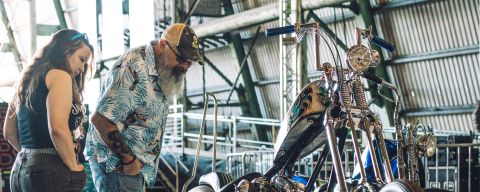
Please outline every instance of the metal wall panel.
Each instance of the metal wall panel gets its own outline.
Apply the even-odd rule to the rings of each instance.
[[[380,36],[397,45],[397,49],[391,54],[387,54],[388,58],[392,60],[387,69],[390,76],[401,91],[401,109],[409,111],[421,109],[429,109],[468,106],[474,105],[476,100],[480,100],[480,66],[478,51],[471,51],[467,53],[460,53],[464,50],[478,49],[480,44],[478,34],[479,23],[478,0],[464,0],[460,1],[450,0],[441,1],[429,1],[381,11],[375,16]],[[429,114],[412,116],[407,113],[404,122],[414,122],[418,120],[422,123],[431,124],[434,129],[464,131],[473,130],[473,121],[470,112],[468,110],[455,114]],[[449,55],[441,54],[449,52],[459,52]],[[401,63],[400,59],[408,59]],[[412,58],[416,60],[407,61]]]
[[[379,35],[383,37],[387,40],[397,45],[397,49],[393,53],[392,57],[397,57],[402,56],[436,51],[473,45],[478,45],[479,41],[478,32],[479,25],[478,8],[478,1],[474,0],[463,0],[459,1],[451,0],[442,0],[440,1],[429,1],[425,3],[421,3],[389,10],[376,15],[376,19],[379,30]]]
[[[429,126],[438,130],[460,131],[462,132],[475,131],[473,117],[471,114],[456,114],[452,115],[447,115],[431,116],[409,117],[405,118],[402,122],[403,126],[407,123],[414,123],[419,122],[425,125]]]
[[[266,116],[263,118],[272,119],[279,119],[280,117],[279,111],[280,105],[279,106],[280,97],[279,88],[279,84],[271,84],[267,85],[264,85],[259,87],[259,89],[261,93],[264,97],[258,99],[262,99],[266,107],[265,112]]]
[[[250,65],[251,63],[250,69],[251,67],[252,77],[256,77],[256,79],[268,79],[278,77],[279,73],[279,41],[278,37],[258,37],[256,44],[253,49],[250,58],[251,58]],[[248,41],[249,46],[245,46],[248,48],[250,45],[251,41]]]

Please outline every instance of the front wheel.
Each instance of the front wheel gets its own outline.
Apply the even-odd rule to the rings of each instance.
[[[408,180],[401,179],[397,179],[397,180],[391,182],[384,186],[380,191],[381,192],[421,192],[425,191],[416,183]]]

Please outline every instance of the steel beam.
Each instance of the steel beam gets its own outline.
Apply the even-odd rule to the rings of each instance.
[[[421,108],[409,109],[400,111],[400,117],[409,117],[428,116],[446,115],[461,114],[470,114],[474,112],[476,106],[474,105],[459,105],[457,106],[436,107],[430,108]]]
[[[65,18],[64,12],[61,4],[60,0],[53,0],[54,5],[56,10],[57,17],[59,21],[59,27],[60,29],[64,29],[68,28]]]
[[[0,0],[0,6],[1,18],[7,31],[7,35],[9,40],[9,43],[12,47],[12,51],[14,55],[15,60],[17,63],[17,68],[20,70],[18,71],[22,71],[23,67],[22,62],[22,58],[20,54],[14,37],[12,28],[10,26],[10,22],[8,18],[3,0]]]
[[[387,65],[392,65],[406,63],[410,63],[420,61],[450,57],[465,55],[475,54],[479,54],[480,52],[480,45],[473,45],[471,46],[470,46],[455,48],[448,49],[437,51],[422,53],[411,55],[404,56],[392,59],[387,61]]]
[[[230,87],[234,85],[233,84],[229,79],[229,78],[224,75],[209,59],[205,56],[204,55],[204,60],[207,65],[212,68],[212,70],[218,74]]]
[[[373,11],[376,12],[382,12],[387,11],[393,9],[409,6],[416,4],[424,3],[429,2],[434,0],[403,0],[401,1],[396,1],[390,2],[382,6],[382,5],[378,7],[373,8]]]
[[[248,62],[245,62],[245,68],[241,71],[241,75],[245,86],[240,85],[237,91],[238,98],[240,103],[246,103],[245,105],[241,105],[241,109],[244,116],[257,117],[262,117],[259,102],[256,96],[255,89],[252,78],[250,70],[248,66]],[[244,49],[243,43],[239,34],[234,35],[230,35],[230,41],[232,44],[234,49],[234,53],[237,57],[239,65],[241,65],[244,58],[245,60],[247,56]],[[262,129],[261,126],[252,126],[252,135],[256,136],[261,141],[268,141],[268,136],[266,132],[266,129]],[[230,0],[224,0],[224,5],[225,13],[228,15],[234,14],[233,7]],[[210,28],[214,28],[212,25]],[[197,35],[199,33],[196,31]]]
[[[0,46],[0,52],[9,52],[13,51],[13,47],[12,44],[8,43],[1,43]]]
[[[36,25],[37,35],[40,36],[49,36],[59,30],[64,28],[61,28],[61,26],[57,25],[52,25],[38,24]]]
[[[36,0],[30,0],[30,17],[31,39],[31,45],[30,50],[31,48],[31,54],[34,55],[37,48],[37,32],[36,13]]]
[[[278,3],[273,3],[268,5],[252,9],[235,14],[227,16],[217,19],[209,21],[199,25],[192,26],[198,37],[202,37],[214,35],[220,33],[230,32],[236,30],[256,25],[275,20],[279,18]],[[302,10],[309,10],[316,9],[329,6],[336,5],[350,1],[348,0],[303,0],[302,3]]]

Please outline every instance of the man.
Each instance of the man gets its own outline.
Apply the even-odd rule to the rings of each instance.
[[[167,116],[169,104],[175,95],[179,96],[183,89],[183,80],[186,72],[193,62],[202,63],[202,58],[199,53],[197,38],[194,32],[189,26],[182,24],[174,24],[163,31],[160,40],[152,42],[144,47],[132,49],[121,56],[110,70],[103,84],[97,108],[92,117],[92,123],[95,129],[90,129],[87,136],[85,155],[91,167],[95,186],[98,192],[109,191],[126,191],[131,192],[144,191],[144,183],[152,187],[156,179],[157,168],[160,152],[163,132]]]

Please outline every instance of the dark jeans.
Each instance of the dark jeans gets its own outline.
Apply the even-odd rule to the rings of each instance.
[[[116,172],[106,172],[106,163],[100,163],[94,158],[90,159],[89,158],[89,162],[92,173],[93,181],[97,192],[145,192],[145,183],[142,174],[132,175],[126,175],[122,173]]]
[[[10,180],[11,192],[54,192],[73,191],[77,192],[81,191],[85,183],[86,176],[85,171],[78,172],[70,171],[63,162],[58,155],[45,154],[21,151],[17,156],[13,166]]]

